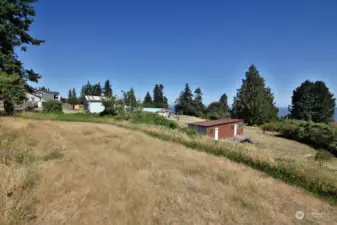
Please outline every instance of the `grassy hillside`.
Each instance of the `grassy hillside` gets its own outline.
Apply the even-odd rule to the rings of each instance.
[[[14,190],[11,195],[1,195],[0,200],[1,206],[0,224],[82,224],[226,224],[334,224],[337,220],[335,207],[305,191],[269,177],[242,164],[234,163],[224,158],[192,150],[181,145],[154,139],[143,133],[110,125],[86,123],[71,123],[51,121],[33,121],[7,118],[2,120],[0,129],[2,142],[2,149],[10,150],[15,157],[6,163],[2,157],[0,170],[1,180],[0,193],[9,193],[12,188],[23,186],[28,188]],[[300,210],[306,213],[302,221],[297,220],[294,215]]]
[[[161,126],[152,126],[148,124],[135,123],[131,123],[127,121],[116,121],[116,119],[107,117],[97,117],[90,115],[87,117],[73,115],[33,114],[23,114],[24,118],[32,118],[42,120],[49,119],[53,120],[80,121],[106,123],[132,130],[136,130],[141,131],[149,135],[163,140],[181,144],[185,146],[199,151],[203,151],[218,156],[224,156],[236,162],[244,164],[261,171],[275,178],[280,179],[288,183],[304,188],[317,195],[334,203],[337,203],[337,170],[330,165],[322,165],[312,159],[314,158],[297,154],[297,145],[294,145],[294,154],[290,157],[284,154],[275,154],[274,149],[278,148],[280,152],[284,149],[281,147],[286,139],[277,139],[280,143],[268,147],[263,139],[256,145],[245,144],[247,145],[224,142],[213,143],[214,141],[206,137],[190,135],[189,132],[182,132],[182,128],[171,129]],[[298,146],[303,146],[297,142]],[[276,139],[272,136],[272,140]]]

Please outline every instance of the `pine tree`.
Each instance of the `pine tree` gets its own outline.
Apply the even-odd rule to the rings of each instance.
[[[175,107],[175,111],[177,114],[190,115],[196,115],[196,108],[194,104],[193,97],[193,95],[188,84],[186,82],[184,91],[181,92],[177,100],[176,101]]]
[[[214,119],[227,118],[230,116],[229,111],[229,109],[227,101],[227,96],[228,95],[224,94],[220,97],[219,101],[213,102],[209,104],[206,110],[207,114],[207,118],[214,120]]]
[[[169,105],[168,107],[168,100],[164,95],[163,100],[162,108],[168,109]]]
[[[164,95],[163,92],[164,86],[161,84],[156,84],[154,89],[153,92],[153,107],[158,108],[168,108],[168,104],[167,99]]]
[[[96,84],[95,84],[92,86],[91,95],[97,96],[101,96],[102,92],[102,90],[100,82]]]
[[[112,90],[111,85],[109,80],[106,80],[104,87],[104,96],[109,97],[111,97],[113,93]]]
[[[277,114],[278,110],[275,106],[274,97],[272,93],[270,88],[265,87],[264,79],[260,76],[259,72],[254,65],[251,65],[245,75],[245,79],[243,79],[241,88],[238,91],[236,97],[234,97],[233,106],[233,114],[236,118],[240,118],[245,120],[249,125],[259,125],[277,118]]]
[[[75,88],[73,88],[72,91],[72,97],[76,99],[77,99],[77,94]]]
[[[195,109],[195,116],[201,117],[202,116],[203,116],[205,110],[205,106],[202,101],[202,97],[203,93],[202,94],[201,88],[197,88],[194,92],[194,96],[193,105]]]
[[[72,98],[72,91],[73,90],[69,89],[68,94],[68,99]]]
[[[17,54],[15,52],[18,48],[22,51],[27,51],[27,45],[34,45],[38,46],[45,41],[33,38],[28,32],[35,16],[35,10],[33,6],[34,1],[30,0],[1,0],[0,3],[0,70],[0,82],[7,85],[7,87],[1,87],[1,100],[4,101],[5,111],[8,115],[14,113],[14,105],[22,103],[25,98],[25,89],[30,92],[34,90],[28,85],[27,81],[37,82],[41,76],[33,71],[32,69],[25,69]],[[13,93],[12,89],[14,86],[19,90]]]
[[[310,121],[328,123],[332,122],[336,105],[334,96],[329,90],[323,81],[319,81],[313,82],[307,80],[298,87],[293,91],[292,104],[289,108],[290,112],[290,116],[295,119]]]
[[[147,92],[143,102],[143,107],[145,108],[149,108],[153,107],[153,103],[152,98],[149,92]]]
[[[228,99],[227,95],[224,93],[220,98],[219,103],[220,101],[221,106],[221,110],[225,112],[229,112]]]
[[[74,109],[76,104],[79,104],[79,99],[78,101],[77,96],[75,88],[71,89],[70,89],[68,93],[68,103],[72,105],[73,109]]]
[[[137,102],[134,90],[132,87],[126,94],[126,101],[125,103],[126,105],[131,107],[131,110],[137,106]]]

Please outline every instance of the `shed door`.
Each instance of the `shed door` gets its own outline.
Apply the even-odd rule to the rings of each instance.
[[[234,124],[234,135],[237,135],[237,124]]]
[[[218,140],[218,128],[215,128],[215,137],[214,135],[215,140]]]

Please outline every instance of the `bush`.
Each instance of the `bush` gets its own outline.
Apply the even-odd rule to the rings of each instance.
[[[315,147],[324,149],[337,156],[337,128],[327,124],[310,122],[295,120],[284,120],[279,122],[273,122],[265,124],[262,127],[263,130],[274,131],[280,132],[281,136],[286,138],[295,140],[303,143],[311,145]]]
[[[180,128],[180,132],[184,133],[189,136],[191,137],[195,137],[198,133],[193,129],[185,127],[184,128]]]
[[[131,121],[137,123],[150,124],[164,126],[169,128],[174,129],[178,127],[177,123],[168,119],[163,116],[157,114],[144,112],[136,112],[131,114]]]
[[[62,103],[59,101],[55,100],[51,100],[46,102],[45,103],[43,107],[43,112],[48,113],[61,113],[63,111],[62,108]]]

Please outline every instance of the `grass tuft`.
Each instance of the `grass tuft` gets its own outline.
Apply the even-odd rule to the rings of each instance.
[[[47,161],[57,159],[63,158],[64,154],[61,152],[55,150],[47,154],[43,157],[44,161]]]

